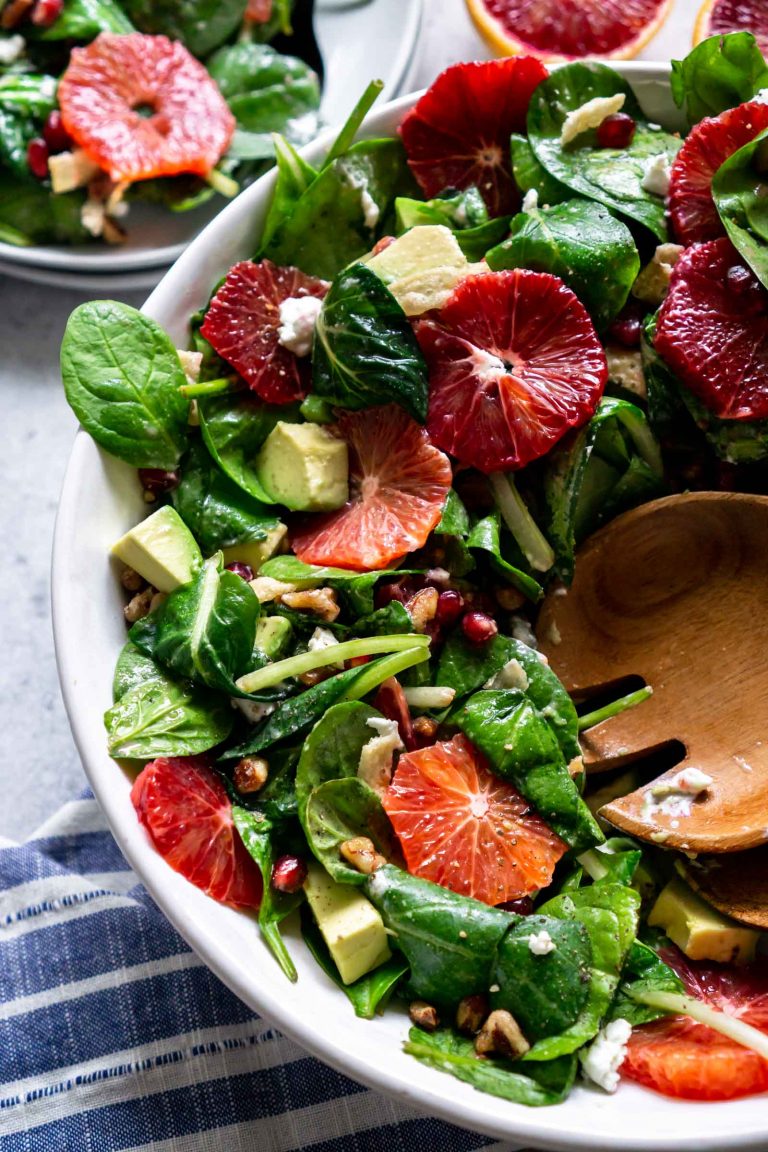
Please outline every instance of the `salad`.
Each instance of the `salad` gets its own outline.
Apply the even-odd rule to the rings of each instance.
[[[230,198],[274,162],[274,131],[298,145],[317,134],[320,92],[317,73],[299,57],[281,53],[269,42],[278,37],[281,46],[291,32],[291,0],[231,0],[212,4],[209,0],[153,5],[135,0],[0,0],[0,241],[17,246],[101,240],[115,245],[125,241],[131,202],[156,203],[176,213],[194,209],[218,193]],[[311,29],[311,7],[296,16]]]
[[[149,515],[114,544],[129,626],[105,720],[109,754],[129,764],[136,815],[167,862],[213,898],[250,911],[288,981],[297,976],[280,924],[296,913],[309,951],[361,1017],[398,1009],[411,1015],[406,1050],[416,1059],[509,1101],[543,1106],[564,1100],[578,1077],[613,1092],[622,1076],[674,1097],[721,1100],[768,1090],[768,989],[759,930],[717,914],[679,876],[674,851],[616,836],[599,813],[605,802],[643,784],[636,764],[587,780],[578,736],[646,699],[653,686],[616,699],[571,700],[536,643],[537,608],[545,594],[567,594],[582,540],[622,510],[684,488],[765,486],[768,302],[761,199],[768,71],[752,36],[707,40],[673,70],[673,92],[692,123],[685,140],[648,121],[628,84],[607,65],[574,63],[552,72],[528,56],[448,68],[404,117],[397,138],[354,140],[376,88],[366,93],[318,169],[278,139],[278,177],[257,253],[230,269],[190,325],[190,347],[179,350],[151,318],[110,300],[84,304],[71,315],[61,351],[65,394],[83,426],[105,450],[136,467]],[[677,803],[692,805],[712,781],[702,773],[679,777]]]

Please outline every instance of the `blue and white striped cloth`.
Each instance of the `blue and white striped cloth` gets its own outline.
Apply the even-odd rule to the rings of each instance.
[[[367,1089],[322,1065],[252,1012],[214,977],[162,916],[120,854],[94,798],[88,793],[67,805],[22,846],[0,838],[0,1152],[111,1152],[140,1149],[155,1152],[293,1152],[410,1152],[415,1149],[463,1152],[483,1148],[504,1152],[508,1146],[421,1115]]]

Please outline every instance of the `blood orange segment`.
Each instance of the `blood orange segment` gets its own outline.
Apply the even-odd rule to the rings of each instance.
[[[754,420],[768,418],[768,292],[744,264],[728,239],[724,238],[689,248],[675,265],[668,294],[660,311],[654,347],[680,380],[718,417],[733,420]]]
[[[555,865],[568,848],[512,786],[492,775],[483,757],[465,737],[459,734],[451,741],[401,755],[391,784],[382,800],[400,842],[409,872],[491,905],[518,899],[549,885]]]
[[[262,886],[261,874],[242,843],[233,823],[230,801],[221,782],[202,757],[159,758],[147,764],[136,780],[131,792],[131,799],[141,822],[146,828],[159,854],[189,881],[220,902],[257,908],[261,902]]]
[[[756,1053],[688,1017],[676,1017],[635,1028],[630,1039],[626,1059],[621,1069],[623,1076],[641,1083],[665,1095],[698,1100],[725,1100],[768,1091],[768,1063]],[[683,981],[689,994],[722,1011],[768,1033],[768,977],[753,970],[690,962],[676,950],[664,950],[661,957],[674,968]]]
[[[676,239],[685,246],[714,239],[725,234],[725,230],[713,201],[711,187],[715,173],[726,159],[768,127],[768,105],[753,101],[728,110],[716,117],[705,118],[694,127],[678,153],[671,168],[668,201],[668,210]]]
[[[233,266],[212,300],[200,332],[211,344],[217,353],[235,368],[252,390],[269,403],[282,404],[301,399],[306,393],[301,362],[291,351],[279,343],[280,305],[285,299],[309,296],[323,298],[328,290],[328,283],[310,276],[293,267],[279,267],[264,259],[260,264],[245,260]]]
[[[510,153],[510,135],[525,131],[527,112],[532,92],[547,75],[545,67],[531,56],[505,60],[456,64],[442,72],[401,123],[400,132],[411,170],[427,196],[435,196],[448,187],[462,189],[476,184],[493,216],[513,212],[519,204],[519,195],[512,175]]]
[[[439,520],[451,483],[451,468],[447,457],[430,443],[426,432],[396,404],[357,412],[344,412],[336,424],[336,432],[348,442],[349,455],[350,500],[341,510],[309,519],[292,535],[292,546],[299,559],[306,563],[334,566],[362,571],[386,568],[409,552],[422,547]]]
[[[467,0],[469,11],[479,31],[497,53],[506,55],[527,51],[549,60],[577,59],[585,57],[628,58],[635,56],[660,28],[672,7],[672,0],[536,0]]]
[[[694,46],[711,35],[739,31],[748,31],[754,35],[763,54],[768,54],[768,8],[763,0],[705,0],[698,13],[694,30],[693,40]]]
[[[183,45],[160,35],[102,33],[88,46],[71,50],[70,62],[57,88],[63,125],[76,144],[116,182],[135,181],[184,173],[207,175],[228,148],[236,123],[219,89],[202,64],[193,57]]]
[[[605,354],[585,308],[560,279],[549,274],[517,269],[471,276],[460,283],[441,311],[415,324],[417,339],[428,363],[430,378],[428,431],[435,444],[483,472],[518,469],[546,453],[571,428],[582,424],[592,416],[605,386],[608,373]]]

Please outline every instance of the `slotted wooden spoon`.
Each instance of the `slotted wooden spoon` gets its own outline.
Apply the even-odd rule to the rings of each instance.
[[[677,739],[686,748],[682,761],[650,783],[602,807],[601,815],[630,836],[693,853],[731,853],[768,843],[768,497],[708,492],[666,497],[622,515],[590,538],[578,554],[573,584],[566,594],[550,593],[542,607],[537,630],[542,650],[571,695],[588,696],[603,685],[638,675],[654,693],[643,705],[588,730],[581,738],[588,772],[603,771],[645,756]],[[687,767],[695,767],[713,778],[711,786],[690,801],[689,814],[668,814],[660,806],[653,789]]]

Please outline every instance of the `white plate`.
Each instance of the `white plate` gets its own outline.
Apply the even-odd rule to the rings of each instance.
[[[115,660],[125,638],[119,585],[107,559],[109,546],[146,513],[133,470],[101,453],[84,433],[79,432],[68,468],[56,526],[53,562],[53,602],[56,651],[65,704],[89,780],[125,856],[173,924],[208,965],[243,1000],[324,1061],[356,1079],[447,1120],[529,1147],[636,1152],[720,1152],[724,1149],[766,1149],[768,1145],[768,1100],[764,1097],[717,1104],[691,1104],[652,1094],[633,1084],[623,1084],[613,1098],[580,1085],[563,1105],[534,1110],[480,1094],[465,1084],[423,1066],[401,1052],[409,1021],[394,1007],[374,1023],[357,1019],[344,996],[313,962],[292,925],[286,934],[300,974],[296,986],[289,985],[266,948],[251,917],[213,902],[168,867],[152,847],[129,802],[130,778],[107,756],[102,714],[111,702],[110,687]],[[166,328],[177,345],[184,345],[189,315],[206,301],[211,288],[233,263],[249,254],[261,226],[275,179],[270,173],[219,215],[173,267],[144,308]],[[676,120],[666,81],[667,67],[630,63],[620,69],[632,82],[649,116],[672,126]],[[415,98],[408,96],[368,117],[367,134],[391,133]],[[316,160],[330,141],[327,135],[308,150],[309,159]]]
[[[352,0],[339,7],[333,0],[319,0],[315,20],[315,32],[324,58],[325,76],[321,113],[324,122],[332,126],[342,123],[375,72],[385,83],[380,101],[391,100],[399,90],[418,38],[423,0]],[[0,242],[0,272],[51,285],[85,289],[91,286],[79,277],[86,274],[109,275],[114,278],[133,273],[129,281],[112,279],[112,287],[151,288],[207,223],[222,209],[225,203],[219,198],[191,212],[177,214],[157,206],[134,204],[127,220],[128,242],[117,248],[101,244],[36,246],[25,248]],[[134,273],[151,268],[159,270],[154,274],[146,273],[139,284]],[[35,275],[24,274],[24,269],[35,269]]]

